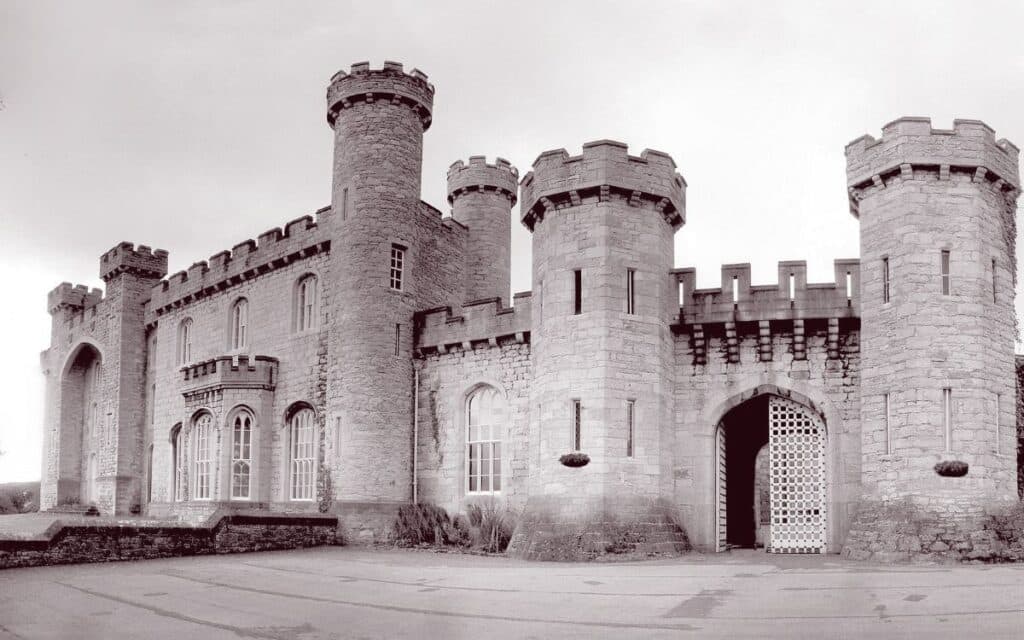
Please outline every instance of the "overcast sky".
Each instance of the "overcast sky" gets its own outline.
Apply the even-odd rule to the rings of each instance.
[[[586,141],[608,137],[628,143],[632,154],[649,147],[670,153],[689,184],[687,224],[676,236],[676,266],[697,266],[699,287],[717,286],[722,263],[751,262],[755,283],[773,283],[777,260],[806,259],[812,281],[831,281],[832,259],[858,256],[858,226],[847,210],[843,150],[845,143],[902,115],[930,115],[936,127],[950,127],[954,117],[983,119],[1005,138],[1024,146],[1024,4],[1017,2],[595,2],[256,2],[52,2],[0,0],[0,281],[5,289],[0,334],[7,339],[0,381],[0,482],[40,477],[43,400],[38,354],[49,345],[46,292],[63,280],[99,287],[98,256],[123,239],[169,250],[171,273],[330,202],[332,137],[325,120],[324,91],[332,73],[357,61],[396,60],[425,71],[436,86],[434,122],[425,139],[423,199],[445,211],[445,173],[450,162],[476,154],[507,157],[524,175],[540,152],[562,146],[575,155]],[[530,288],[529,234],[518,223],[513,226],[513,291]]]

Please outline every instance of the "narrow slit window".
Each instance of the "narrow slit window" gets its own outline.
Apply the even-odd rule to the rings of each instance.
[[[635,427],[635,400],[627,400],[626,405],[626,457],[634,457],[634,439],[635,435],[634,431]]]
[[[685,304],[685,299],[686,295],[685,284],[683,281],[678,281],[678,288],[679,306],[684,308]]]
[[[942,293],[944,295],[950,295],[950,251],[946,250],[942,250],[941,253],[941,270],[940,268]]]
[[[889,257],[882,258],[882,284],[883,290],[882,295],[884,304],[890,302],[890,278]]]
[[[403,281],[405,249],[399,245],[393,244],[391,248],[390,265],[390,289],[397,291],[403,291]]]
[[[992,299],[995,304],[998,301],[997,298],[997,273],[996,275],[997,262],[995,258],[991,259],[992,273],[991,279],[992,289]]]
[[[846,295],[848,299],[852,299],[852,275],[849,270],[846,274]]]
[[[884,412],[885,447],[885,453],[891,455],[892,451],[891,412],[890,393],[883,394]]]
[[[579,451],[581,447],[581,412],[582,414],[581,401],[575,398],[572,402],[572,447],[574,451]]]
[[[395,323],[395,333],[394,356],[400,356],[401,332],[401,324]]]
[[[790,272],[789,277],[789,298],[791,301],[795,300],[795,274]]]
[[[635,314],[635,270],[629,268],[626,275],[626,314]]]
[[[349,190],[346,186],[343,190],[342,201],[342,207],[341,216],[342,220],[347,220],[348,211],[349,195]]]
[[[732,300],[734,304],[738,303],[738,276],[733,276],[732,281]]]
[[[952,451],[952,413],[951,388],[943,388],[943,421],[945,448],[946,453]]]
[[[574,314],[578,315],[582,313],[582,270],[574,270]]]
[[[1001,431],[1002,431],[1001,422],[1001,394],[996,394],[995,405],[995,452],[997,455],[1001,453],[1001,440],[1002,436]]]

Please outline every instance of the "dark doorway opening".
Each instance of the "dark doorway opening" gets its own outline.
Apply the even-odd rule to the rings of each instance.
[[[726,466],[728,478],[728,493],[726,499],[726,541],[729,546],[751,548],[765,543],[758,540],[758,513],[763,523],[767,524],[768,479],[767,461],[762,454],[761,465],[755,465],[759,451],[768,444],[768,395],[760,395],[730,410],[722,420],[726,443]],[[757,466],[761,474],[754,472]]]

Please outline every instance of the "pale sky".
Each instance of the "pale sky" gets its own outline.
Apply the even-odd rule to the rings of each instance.
[[[755,284],[774,283],[777,260],[806,259],[811,281],[831,281],[833,259],[858,256],[858,225],[847,211],[844,144],[902,115],[931,116],[935,127],[950,128],[954,117],[983,119],[1002,136],[1024,147],[1024,3],[1008,2],[598,2],[216,2],[66,2],[0,0],[0,275],[5,297],[0,332],[7,340],[0,382],[0,482],[40,478],[43,400],[38,354],[50,340],[46,293],[63,280],[100,287],[98,256],[123,239],[169,250],[171,272],[330,203],[332,135],[325,121],[324,91],[333,72],[365,59],[377,68],[387,58],[424,71],[436,87],[434,123],[425,138],[423,199],[446,212],[445,175],[450,162],[478,154],[507,157],[524,175],[541,151],[563,147],[575,155],[586,141],[609,138],[625,141],[634,155],[649,147],[671,153],[688,183],[686,225],[676,236],[676,266],[697,266],[699,287],[717,286],[722,263],[751,262]],[[517,222],[513,224],[513,291],[530,287],[529,234]]]

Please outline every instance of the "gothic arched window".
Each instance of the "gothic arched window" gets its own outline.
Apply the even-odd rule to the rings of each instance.
[[[504,398],[498,390],[490,386],[482,386],[471,394],[467,401],[466,418],[467,492],[472,493],[489,493],[500,492],[502,485],[502,437],[507,412]]]

